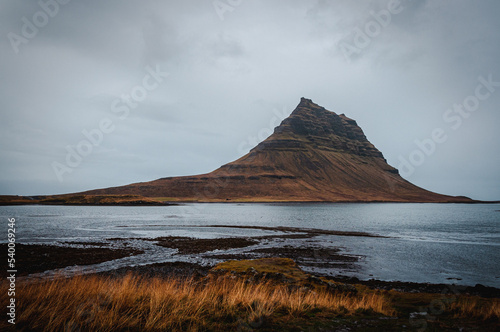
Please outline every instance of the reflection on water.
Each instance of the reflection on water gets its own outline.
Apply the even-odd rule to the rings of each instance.
[[[122,246],[125,241],[130,246],[145,249],[145,254],[86,267],[93,271],[106,270],[133,265],[180,260],[211,264],[220,261],[209,255],[176,255],[176,250],[157,246],[154,241],[146,241],[158,237],[174,236],[204,238],[251,237],[265,239],[255,246],[227,250],[226,254],[240,254],[261,248],[290,246],[294,248],[340,248],[340,253],[357,257],[357,261],[351,265],[320,264],[304,266],[308,270],[336,275],[350,275],[364,279],[373,278],[377,279],[440,283],[457,282],[468,285],[481,284],[500,287],[500,270],[497,263],[500,259],[499,204],[362,204],[302,204],[189,204],[177,206],[157,207],[21,206],[0,207],[1,218],[16,217],[17,239],[20,243],[40,243],[67,246],[67,242],[103,242],[111,247]],[[309,237],[279,237],[292,233],[268,227],[310,228],[334,231],[365,232],[385,237],[366,237],[319,234]],[[318,261],[327,261],[329,257],[317,257]],[[230,226],[257,226],[250,229]],[[6,243],[6,232],[1,240]],[[227,227],[205,227],[210,225]]]

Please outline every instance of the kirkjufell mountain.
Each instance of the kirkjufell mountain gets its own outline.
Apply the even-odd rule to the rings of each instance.
[[[272,135],[252,149],[248,154],[209,173],[201,175],[163,178],[149,182],[138,183],[117,187],[88,191],[80,194],[93,195],[141,195],[147,197],[160,197],[173,201],[197,201],[201,202],[228,201],[272,202],[281,201],[372,202],[472,202],[468,198],[442,195],[428,191],[412,184],[401,177],[396,169],[388,164],[380,151],[368,141],[362,130],[355,121],[342,114],[338,115],[314,103],[310,99],[302,98],[295,110],[274,131]]]

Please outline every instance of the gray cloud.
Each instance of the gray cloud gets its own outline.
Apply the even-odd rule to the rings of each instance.
[[[283,115],[283,109],[291,112],[303,95],[329,109],[356,119],[368,137],[384,154],[390,163],[398,168],[400,156],[407,158],[417,147],[415,140],[426,140],[435,128],[445,129],[448,139],[406,178],[416,184],[437,192],[483,199],[500,199],[499,119],[500,89],[494,92],[454,131],[443,118],[445,111],[474,93],[480,75],[500,81],[499,3],[492,1],[401,1],[402,10],[349,63],[339,47],[341,41],[351,41],[356,29],[364,29],[374,18],[373,14],[388,8],[389,1],[243,1],[220,19],[211,1],[72,1],[59,7],[59,12],[15,53],[8,38],[9,33],[22,34],[23,16],[30,20],[41,8],[37,2],[19,1],[0,1],[0,110],[1,114],[0,133],[0,194],[36,194],[69,192],[150,180],[166,176],[205,173],[241,156],[241,149]],[[52,169],[52,161],[64,162],[68,145],[75,146],[85,138],[81,131],[96,129],[103,118],[109,118],[115,127],[61,183]],[[159,67],[170,75],[155,88],[122,121],[112,109],[113,102],[143,84],[147,66]]]

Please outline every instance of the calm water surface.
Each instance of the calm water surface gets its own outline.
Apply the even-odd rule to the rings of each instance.
[[[281,233],[270,230],[244,229],[225,227],[196,227],[211,225],[313,228],[326,230],[367,232],[388,237],[381,238],[323,235],[308,239],[283,241],[281,245],[301,246],[310,245],[331,248],[341,248],[341,253],[359,257],[354,267],[340,267],[315,271],[335,275],[346,275],[366,279],[392,280],[471,285],[479,283],[500,288],[500,204],[368,204],[358,203],[344,204],[310,203],[290,204],[232,204],[192,204],[162,207],[96,207],[56,206],[16,206],[0,207],[0,214],[6,225],[9,217],[16,217],[17,239],[19,243],[41,243],[65,246],[69,242],[88,242],[105,241],[110,238],[122,238],[121,245],[141,247],[148,250],[145,254],[90,267],[95,270],[104,270],[118,267],[179,259],[173,256],[175,250],[157,247],[150,241],[141,241],[140,238],[153,238],[161,236],[184,236],[206,238],[271,235]],[[214,262],[196,256],[188,256],[181,259],[209,264]],[[0,239],[6,243],[6,230]],[[246,249],[241,249],[229,251],[235,253]]]

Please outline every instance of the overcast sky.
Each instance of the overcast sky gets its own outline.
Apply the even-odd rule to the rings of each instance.
[[[162,177],[206,173],[243,155],[292,112],[303,96],[336,113],[344,113],[358,122],[368,138],[408,180],[429,190],[452,195],[464,195],[477,199],[500,199],[500,78],[500,1],[442,1],[314,1],[284,0],[122,1],[6,1],[0,1],[0,193],[25,195],[66,193],[157,179]]]

